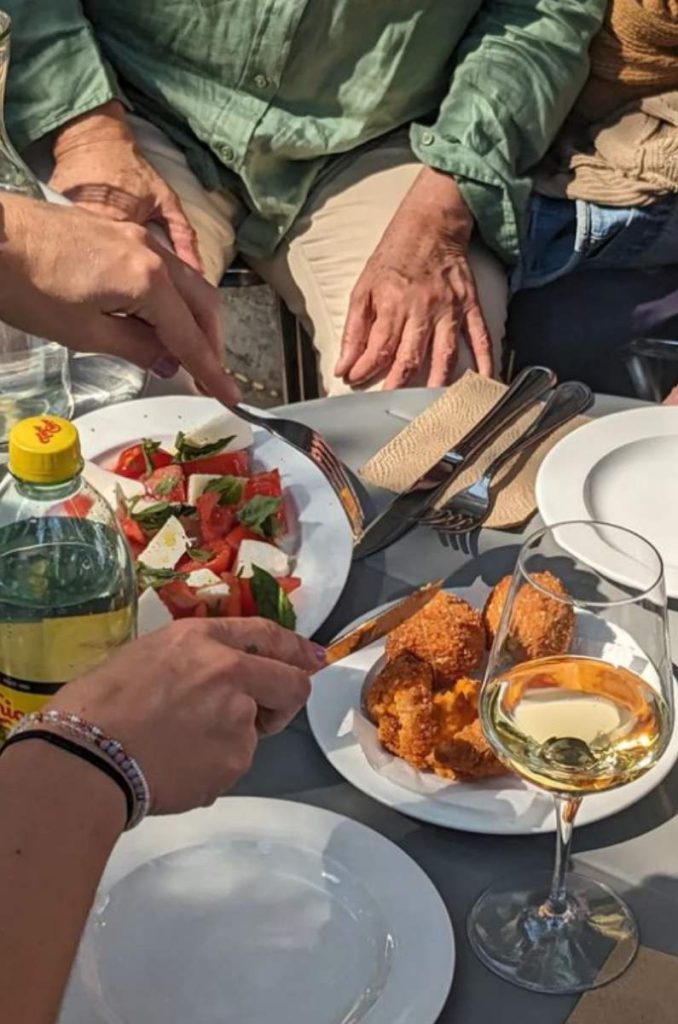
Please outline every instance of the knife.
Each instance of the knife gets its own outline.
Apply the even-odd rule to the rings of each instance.
[[[427,471],[419,477],[411,487],[393,500],[389,506],[368,525],[354,549],[353,559],[359,560],[375,553],[395,542],[417,525],[415,520],[434,504],[456,476],[489,444],[536,401],[553,388],[557,380],[556,375],[548,368],[537,366],[522,370],[501,398],[455,446]]]
[[[328,646],[325,651],[328,665],[346,657],[380,639],[423,608],[442,588],[444,580],[440,579],[426,584],[380,614],[359,625],[353,630]]]

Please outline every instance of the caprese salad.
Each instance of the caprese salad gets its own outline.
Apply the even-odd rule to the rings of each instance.
[[[111,490],[119,521],[134,556],[140,589],[140,623],[147,632],[172,618],[219,616],[264,616],[292,629],[297,622],[290,596],[302,583],[293,573],[293,558],[281,547],[288,533],[283,486],[278,469],[254,470],[251,458],[252,432],[248,425],[225,412],[194,431],[178,434],[171,449],[147,437],[122,450],[108,470],[89,462],[84,475],[110,500]]]

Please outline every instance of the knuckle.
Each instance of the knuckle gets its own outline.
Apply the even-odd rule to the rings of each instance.
[[[138,224],[131,222],[121,222],[119,229],[129,241],[137,244],[146,246],[149,238],[149,233],[145,228]]]

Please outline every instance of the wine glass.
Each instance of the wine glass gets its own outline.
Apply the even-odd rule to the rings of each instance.
[[[495,635],[480,699],[480,714],[486,737],[498,756],[519,776],[554,795],[557,819],[557,846],[554,874],[538,873],[493,884],[476,902],[468,921],[468,937],[478,957],[501,977],[523,987],[547,993],[576,993],[597,987],[617,977],[633,959],[638,943],[636,923],[627,905],[605,885],[567,870],[574,824],[582,797],[628,784],[649,770],[663,754],[673,730],[673,683],[668,641],[665,583],[661,556],[649,542],[627,529],[599,522],[567,522],[543,529],[528,538],[521,549]]]

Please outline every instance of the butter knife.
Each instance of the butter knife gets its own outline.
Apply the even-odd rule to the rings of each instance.
[[[548,368],[537,366],[522,370],[504,394],[476,425],[445,455],[419,478],[407,491],[395,498],[387,508],[368,525],[354,549],[354,559],[360,560],[374,554],[398,540],[416,525],[415,520],[434,504],[456,476],[489,444],[535,402],[553,388],[557,380],[556,375]]]
[[[331,664],[346,657],[380,639],[423,608],[442,588],[444,580],[440,579],[426,584],[380,614],[361,624],[326,648],[327,663]]]

